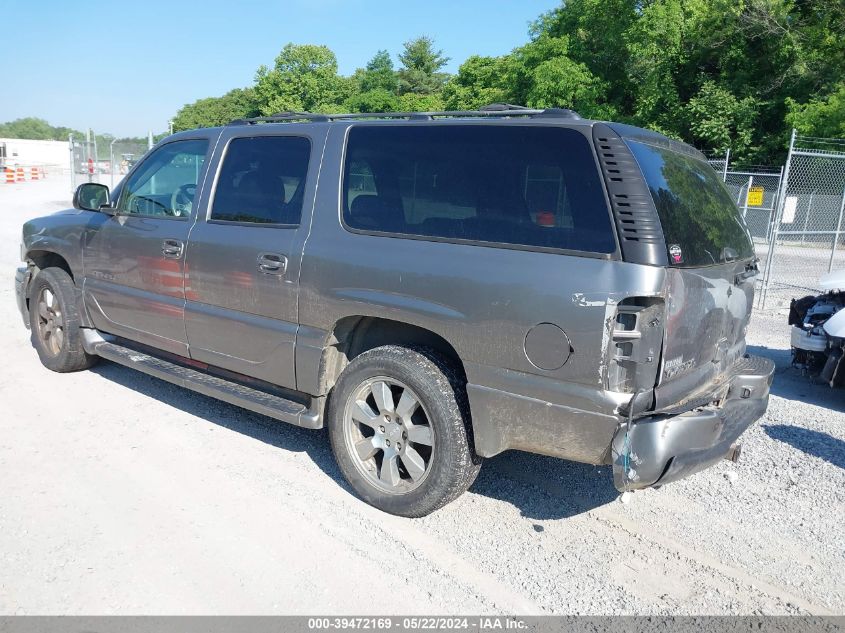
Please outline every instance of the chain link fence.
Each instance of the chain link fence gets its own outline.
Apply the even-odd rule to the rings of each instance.
[[[845,268],[845,232],[843,224],[845,209],[845,139],[825,139],[797,136],[794,131],[778,198],[768,246],[769,256],[766,261],[760,307],[780,308],[787,306],[792,297],[818,292],[819,277],[834,269]]]
[[[760,260],[760,268],[765,269],[770,249],[769,244],[771,239],[783,175],[783,168],[754,165],[748,165],[740,169],[730,168],[730,149],[723,154],[711,155],[707,157],[708,162],[723,180],[733,200],[748,226],[754,241],[755,251]]]
[[[768,168],[749,168],[749,170],[737,171],[727,171],[724,177],[725,183],[750,230],[755,243],[765,245],[769,242],[782,174],[782,170],[775,171]]]
[[[98,147],[96,140],[78,139],[71,135],[69,137],[71,182],[72,191],[80,184],[84,182],[97,182],[113,188],[141,158],[148,150],[148,143],[144,142],[115,140],[105,147]]]
[[[757,166],[753,166],[745,170],[725,171],[725,183],[733,198],[751,233],[756,254],[760,260],[759,265],[761,270],[765,270],[770,250],[769,245],[773,228],[783,170]]]
[[[108,150],[109,168],[108,172],[110,177],[107,183],[112,188],[120,181],[148,150],[148,145],[145,143],[126,141],[115,141],[110,144]]]
[[[99,148],[94,140],[75,138],[72,133],[69,138],[71,189],[75,190],[78,185],[84,182],[97,182],[108,185],[108,179],[102,177],[108,172],[108,165],[103,163],[99,157]]]
[[[719,173],[724,180],[728,170],[730,155],[730,148],[724,154],[718,153],[709,153],[705,154],[708,162],[718,174]]]

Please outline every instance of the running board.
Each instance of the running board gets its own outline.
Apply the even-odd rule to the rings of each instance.
[[[100,357],[137,370],[160,379],[260,414],[288,423],[307,428],[322,428],[322,422],[319,413],[308,408],[300,403],[186,367],[125,347],[106,341],[96,343],[93,347],[93,352]]]

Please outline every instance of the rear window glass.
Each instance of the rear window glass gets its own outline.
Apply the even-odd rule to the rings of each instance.
[[[234,139],[229,143],[218,178],[210,220],[215,221],[267,224],[295,225],[300,223],[310,151],[310,142],[306,138],[289,136],[258,136]]]
[[[615,240],[599,175],[588,141],[575,130],[551,127],[483,126],[379,126],[354,126],[349,133],[344,174],[344,221],[352,228],[403,234],[606,253],[615,251]]]
[[[737,208],[716,172],[706,162],[674,151],[629,140],[628,145],[637,159],[657,208],[666,242],[670,265],[684,267],[713,265],[737,259],[746,259],[754,256],[753,247],[745,224]]]

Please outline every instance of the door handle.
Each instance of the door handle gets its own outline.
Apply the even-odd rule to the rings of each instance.
[[[276,275],[280,276],[285,274],[287,266],[287,258],[283,255],[275,253],[263,252],[258,255],[258,267],[259,271],[265,274]]]
[[[174,239],[165,239],[163,242],[162,252],[164,257],[176,259],[181,258],[184,247],[184,243],[182,241]]]

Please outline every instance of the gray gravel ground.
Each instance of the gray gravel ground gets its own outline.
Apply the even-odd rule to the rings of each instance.
[[[845,545],[842,522],[845,511],[845,393],[815,384],[789,367],[788,330],[784,314],[756,313],[748,336],[751,350],[776,360],[778,367],[768,414],[745,435],[745,452],[739,465],[724,463],[685,481],[634,494],[625,505],[611,486],[609,470],[514,452],[487,461],[471,491],[434,515],[414,521],[384,515],[353,498],[335,467],[325,434],[287,426],[105,362],[87,372],[61,376],[42,369],[15,310],[12,288],[22,220],[68,205],[68,183],[54,179],[0,188],[0,321],[7,324],[0,335],[0,613],[62,614],[199,613],[429,613],[728,614],[845,613]]]

